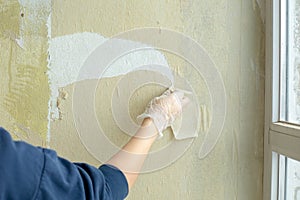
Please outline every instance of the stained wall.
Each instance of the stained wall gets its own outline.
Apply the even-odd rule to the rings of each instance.
[[[205,159],[199,159],[198,154],[206,132],[203,128],[207,126],[202,122],[198,137],[180,158],[170,165],[154,172],[142,174],[127,199],[243,199],[262,199],[263,132],[264,90],[264,35],[263,12],[261,2],[230,0],[132,1],[102,1],[94,0],[40,1],[28,0],[26,1],[1,1],[0,44],[1,52],[0,59],[1,93],[0,97],[1,125],[9,130],[16,139],[22,139],[34,144],[53,148],[61,155],[73,161],[87,162],[97,166],[101,164],[83,144],[76,130],[73,118],[72,98],[75,81],[66,82],[71,76],[78,63],[77,58],[93,48],[91,43],[100,42],[121,32],[136,28],[151,27],[161,27],[184,33],[202,45],[216,65],[223,78],[227,97],[227,112],[224,128],[215,148]],[[109,139],[119,146],[125,143],[130,138],[119,129],[114,121],[109,105],[112,91],[116,84],[125,74],[119,74],[101,79],[96,92],[96,111],[99,121],[103,121],[103,128]],[[175,55],[161,51],[159,55],[163,55],[170,68],[191,81],[201,105],[205,107],[203,116],[210,116],[212,108],[204,78],[193,72],[193,67]],[[133,118],[141,112],[149,99],[163,90],[159,87],[149,86],[136,92],[133,96],[129,108]],[[155,144],[152,151],[157,150],[173,140],[171,132],[167,131],[164,138]],[[55,52],[64,55],[64,62]],[[58,115],[52,115],[53,109],[58,110]],[[84,80],[89,84],[97,80]],[[153,58],[147,54],[148,58]]]

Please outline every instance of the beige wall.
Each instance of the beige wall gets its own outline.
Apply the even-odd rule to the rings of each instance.
[[[0,60],[0,75],[1,79],[0,90],[0,103],[1,125],[10,131],[15,137],[30,138],[33,143],[40,145],[46,145],[47,122],[49,94],[49,90],[48,79],[46,75],[47,71],[47,55],[48,43],[46,22],[50,13],[50,3],[45,1],[34,4],[30,4],[25,1],[21,4],[16,0],[10,1],[0,1],[1,10],[0,13],[1,20],[0,25],[0,47],[1,51]],[[33,136],[28,136],[29,131],[35,134]]]
[[[194,39],[206,49],[223,77],[227,96],[227,116],[222,134],[214,150],[202,161],[197,156],[205,135],[203,131],[181,158],[166,168],[140,176],[128,199],[189,199],[226,200],[237,199],[245,200],[262,199],[263,135],[264,87],[264,30],[259,7],[255,1],[223,0],[205,0],[123,1],[75,0],[61,1],[55,0],[50,4],[27,0],[22,5],[16,1],[0,1],[1,11],[0,34],[1,63],[0,74],[1,78],[0,91],[0,110],[2,115],[0,124],[13,134],[32,143],[53,148],[61,155],[75,161],[88,162],[97,166],[101,163],[89,153],[81,142],[75,128],[72,113],[72,91],[74,83],[61,88],[58,102],[61,118],[48,123],[48,104],[50,92],[47,74],[47,54],[48,42],[55,38],[85,32],[94,32],[106,37],[110,37],[121,32],[135,28],[150,27],[161,27],[181,32]],[[97,103],[96,110],[99,119],[105,122],[103,128],[109,138],[118,145],[124,144],[129,139],[119,129],[114,122],[109,107],[111,91],[119,77],[101,79],[106,86],[97,90]],[[209,115],[212,109],[203,80],[200,76],[190,72],[191,68],[188,64],[172,55],[164,53],[172,70],[178,71],[191,81],[197,92],[197,98],[207,107]],[[142,111],[149,98],[161,89],[153,87],[148,87],[133,97],[136,107],[129,107],[134,116]],[[153,151],[172,141],[172,135],[168,132],[165,137],[154,146]],[[16,39],[24,39],[24,49],[18,44]],[[51,12],[51,23],[47,20]],[[51,138],[46,139],[51,132]],[[24,16],[19,15],[22,10]]]

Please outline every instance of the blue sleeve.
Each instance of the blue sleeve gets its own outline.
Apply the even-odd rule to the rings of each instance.
[[[85,199],[94,200],[103,199],[107,200],[114,199],[118,200],[126,197],[128,193],[128,185],[125,176],[120,170],[113,166],[107,165],[103,165],[97,169],[90,165],[83,163],[73,163],[57,156],[55,151],[32,146],[24,142],[14,142],[8,132],[0,127],[0,199],[41,199],[45,200],[56,199]]]

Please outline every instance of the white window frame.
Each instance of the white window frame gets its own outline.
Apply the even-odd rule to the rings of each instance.
[[[300,161],[300,126],[295,125],[283,122],[280,121],[280,100],[279,95],[284,89],[280,87],[280,76],[282,72],[280,70],[280,63],[283,62],[281,55],[281,47],[285,48],[285,41],[281,41],[280,20],[280,11],[281,1],[287,1],[285,0],[266,0],[266,41],[265,84],[265,119],[264,142],[264,169],[263,200],[283,200],[283,187],[280,180],[285,179],[279,171],[284,169],[285,166],[281,164],[286,156]],[[273,154],[272,152],[275,152],[279,154]]]

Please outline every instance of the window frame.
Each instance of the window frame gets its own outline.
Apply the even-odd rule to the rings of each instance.
[[[282,27],[280,22],[282,13],[281,12],[281,4],[283,0],[266,0],[266,19],[265,23],[266,37],[265,41],[266,46],[265,59],[265,118],[264,141],[264,154],[263,199],[266,200],[281,200],[283,196],[282,191],[284,186],[281,185],[282,174],[278,172],[284,167],[281,163],[283,158],[279,154],[292,158],[296,160],[300,160],[300,126],[280,121],[280,93],[283,89],[280,84],[281,68],[281,62],[283,62],[283,58],[281,58],[281,48],[285,48],[285,41],[281,41],[281,31]],[[279,153],[276,156],[273,152]]]

